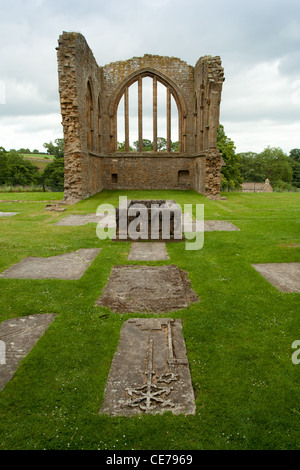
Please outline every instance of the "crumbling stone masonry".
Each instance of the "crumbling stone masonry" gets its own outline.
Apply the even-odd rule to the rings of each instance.
[[[192,189],[209,197],[219,197],[221,180],[222,157],[217,148],[217,133],[222,86],[224,79],[220,57],[205,56],[200,58],[194,68],[178,58],[147,55],[113,63],[103,66],[98,66],[92,52],[82,34],[64,32],[59,38],[57,50],[60,100],[65,144],[65,202],[73,203],[106,189]],[[143,151],[143,124],[142,89],[144,77],[151,77],[153,81],[153,151]],[[129,144],[128,88],[136,82],[138,83],[138,149],[134,153]],[[166,86],[167,143],[164,151],[159,151],[157,129],[158,116],[157,109],[157,83]],[[124,101],[124,113],[125,145],[121,152],[117,149],[117,110],[122,97]],[[175,152],[171,145],[171,100],[176,103],[178,110],[178,147]]]

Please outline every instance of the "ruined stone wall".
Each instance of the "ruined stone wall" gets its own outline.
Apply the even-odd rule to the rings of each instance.
[[[224,79],[220,58],[207,56],[200,58],[194,68],[180,59],[147,54],[124,61],[115,62],[99,67],[84,37],[78,33],[64,33],[59,37],[58,58],[59,87],[65,146],[65,201],[75,202],[105,189],[193,189],[206,195],[217,197],[220,191],[222,159],[216,144],[222,84]],[[116,125],[117,105],[125,89],[140,76],[154,76],[171,89],[177,101],[181,126],[181,151],[175,154],[155,152],[151,156],[144,152],[136,152],[126,155],[116,151],[117,130]],[[87,88],[90,87],[91,100],[87,100]]]
[[[91,82],[93,98],[96,104],[96,99],[101,93],[101,72],[86,41],[82,35],[77,33],[64,33],[59,39],[59,47],[57,48],[58,64],[59,88],[65,147],[65,198],[67,202],[75,202],[102,190],[101,181],[101,160],[93,151],[96,146],[96,134],[94,138],[92,151],[88,151],[87,144],[86,101],[87,85],[88,81]],[[94,103],[93,116],[93,123],[97,124],[97,107]]]
[[[174,89],[179,98],[183,122],[183,139],[185,142],[186,153],[193,154],[194,146],[193,117],[194,89],[194,68],[178,58],[168,57],[147,54],[142,57],[137,57],[124,61],[114,62],[103,67],[103,84],[105,91],[105,100],[104,109],[107,109],[110,119],[111,124],[110,129],[113,132],[112,126],[117,103],[123,88],[128,81],[133,80],[136,73],[149,72],[153,72],[159,77],[165,79]],[[113,150],[110,148],[106,147],[106,151]]]
[[[193,157],[144,157],[112,157],[103,158],[102,177],[105,189],[195,189],[196,170],[205,172],[205,168],[196,168],[196,159]],[[201,178],[203,179],[206,173],[202,173]]]
[[[222,156],[217,148],[217,131],[219,124],[219,119],[221,96],[222,87],[224,79],[224,72],[221,63],[220,57],[205,56],[200,58],[196,64],[194,76],[195,80],[195,90],[196,96],[195,111],[196,133],[198,137],[196,151],[206,156],[206,163],[204,187],[203,194],[214,197],[219,195],[221,187],[221,170],[224,163]]]

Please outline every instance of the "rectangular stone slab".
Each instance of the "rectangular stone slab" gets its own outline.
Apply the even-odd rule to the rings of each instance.
[[[238,228],[230,222],[221,220],[208,220],[204,222],[204,225],[205,231],[239,231],[239,228]]]
[[[169,258],[166,248],[166,244],[163,242],[158,242],[154,243],[148,242],[132,242],[129,255],[128,260],[143,261],[147,261],[168,260]]]
[[[103,291],[103,293],[94,304],[108,307],[113,311],[119,313],[131,312],[162,313],[186,308],[191,303],[199,300],[196,294],[191,288],[187,273],[179,269],[176,265],[154,266],[121,265],[113,267],[107,284]]]
[[[77,280],[81,278],[81,277],[101,250],[101,249],[96,248],[94,249],[80,249],[75,252],[49,257],[29,257],[22,260],[15,265],[9,268],[0,274],[0,278],[29,279],[52,279]]]
[[[103,214],[99,215],[100,214],[74,214],[65,217],[58,222],[52,225],[59,226],[81,226],[86,225],[89,223],[97,223],[104,217]]]
[[[11,217],[16,215],[20,213],[18,212],[1,212],[0,210],[0,217]]]
[[[300,292],[300,263],[269,263],[265,264],[253,264],[252,266],[267,280],[275,287],[282,292]]]
[[[227,231],[239,231],[239,228],[238,228],[230,222],[226,221],[218,220],[206,220],[203,222],[197,221],[191,214],[187,213],[183,215],[183,223],[182,227],[184,231],[189,232],[196,232]]]
[[[16,371],[21,360],[27,355],[55,318],[56,314],[37,314],[3,321],[0,325],[0,345],[1,349],[0,360],[0,391],[4,388],[5,384],[12,378]]]
[[[160,414],[166,411],[170,411],[176,415],[180,414],[191,415],[195,414],[195,404],[194,397],[185,345],[182,333],[182,325],[181,320],[169,318],[153,318],[145,319],[128,319],[122,326],[118,349],[114,356],[111,367],[105,391],[105,398],[99,413],[115,416],[132,416],[142,414]]]

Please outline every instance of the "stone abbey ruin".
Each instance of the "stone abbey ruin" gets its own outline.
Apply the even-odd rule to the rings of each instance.
[[[78,33],[63,32],[58,41],[59,45],[57,49],[60,100],[65,146],[65,202],[74,203],[106,189],[191,189],[214,199],[220,195],[222,158],[217,148],[217,134],[222,86],[224,78],[220,57],[205,56],[200,58],[194,68],[180,59],[147,54],[124,61],[114,62],[104,66],[98,66],[91,50],[83,36]],[[151,83],[151,113],[152,145],[150,150],[144,147],[143,119],[144,79]],[[165,146],[161,149],[158,130],[160,115],[158,111],[158,87],[165,89]],[[130,138],[130,88],[133,84],[136,88],[136,147],[134,152]],[[120,150],[118,131],[119,126],[118,113],[122,107],[123,146]],[[173,145],[174,126],[173,122],[174,108],[176,113],[176,146]]]

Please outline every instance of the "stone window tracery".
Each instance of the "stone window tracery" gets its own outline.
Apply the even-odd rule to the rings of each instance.
[[[143,74],[125,86],[119,99],[115,118],[116,122],[117,145],[115,150],[129,152],[133,151],[142,152],[181,152],[181,124],[180,111],[178,105],[178,100],[175,90],[169,85],[153,74]]]

